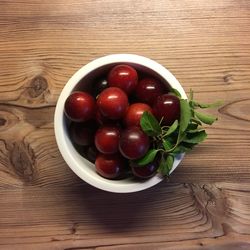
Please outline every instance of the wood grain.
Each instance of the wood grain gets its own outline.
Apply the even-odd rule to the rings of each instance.
[[[250,249],[250,155],[250,84],[250,2],[246,0],[200,1],[191,0],[177,1],[154,0],[150,1],[115,0],[31,1],[16,0],[12,1],[0,0],[0,206],[0,249],[175,249],[216,249]],[[150,57],[167,67],[177,78],[187,92],[192,88],[196,94],[196,99],[205,102],[224,99],[224,105],[217,111],[212,109],[211,114],[218,115],[219,121],[212,127],[207,127],[209,138],[185,158],[181,165],[173,174],[169,182],[165,182],[149,190],[135,194],[118,195],[99,191],[85,184],[71,172],[63,160],[56,146],[53,128],[53,116],[56,102],[60,92],[71,75],[83,65],[95,58],[112,53],[134,53]]]
[[[195,249],[199,246],[207,245],[211,249],[218,244],[218,249],[223,249],[232,244],[238,247],[243,246],[250,246],[250,240],[247,236],[250,232],[250,215],[249,211],[250,197],[248,192],[249,184],[242,185],[237,183],[233,185],[216,183],[199,185],[195,184],[171,184],[163,183],[158,186],[139,194],[112,194],[97,190],[87,185],[81,185],[73,187],[40,188],[30,187],[21,190],[7,189],[1,191],[1,213],[0,236],[1,247],[9,246],[15,248],[31,249],[35,246],[39,248],[64,249],[102,248],[121,249],[146,249],[172,247],[176,244],[176,249],[186,249],[185,245],[190,246],[190,249]],[[180,241],[184,241],[183,245]]]

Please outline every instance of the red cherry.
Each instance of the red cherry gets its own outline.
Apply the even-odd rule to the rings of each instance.
[[[121,155],[117,154],[110,155],[106,155],[99,153],[95,161],[96,171],[102,176],[109,179],[115,179],[123,175],[125,171],[126,165],[126,161]]]
[[[158,167],[158,160],[157,162],[156,160],[152,162],[143,166],[138,166],[135,162],[131,163],[131,168],[133,175],[137,177],[142,179],[146,179],[151,177],[156,174],[156,171]]]
[[[95,136],[95,145],[99,152],[100,152],[104,154],[113,154],[117,152],[118,152],[118,148],[120,135],[120,130],[118,127],[114,126],[104,126],[100,128],[99,128],[96,133]]]
[[[180,115],[180,103],[179,98],[173,95],[167,94],[166,94],[159,96],[155,101],[155,102],[153,106],[153,112],[156,117],[159,121],[163,118],[162,124],[167,125],[171,125],[175,120],[179,119]]]
[[[108,83],[106,79],[107,78],[102,77],[104,78],[101,78],[97,79],[97,80],[93,87],[94,89],[93,91],[95,96],[96,96],[100,93],[105,89],[108,87]]]
[[[150,106],[146,104],[142,103],[135,103],[131,105],[130,105],[128,109],[124,118],[124,122],[127,127],[136,126],[140,126],[140,121],[142,114],[146,111],[153,113],[153,112]]]
[[[64,112],[69,119],[76,122],[81,122],[89,120],[95,117],[96,105],[94,98],[89,94],[85,92],[83,92],[77,91],[79,92],[74,92],[66,99]]]
[[[147,78],[141,79],[138,83],[138,84],[135,91],[136,96],[139,101],[152,105],[154,101],[158,96],[163,94],[167,92],[167,87],[162,83],[156,79],[154,78],[149,77]]]
[[[109,86],[114,87],[118,87],[120,88],[128,94],[130,94],[135,88],[137,84],[138,80],[138,76],[136,70],[132,67],[128,65],[124,65],[122,64],[114,67],[109,73],[108,78],[108,82]]]
[[[97,100],[97,105],[102,115],[110,119],[118,119],[122,118],[125,114],[128,106],[128,100],[127,96],[124,91],[123,92],[120,88],[114,87],[109,87],[101,92]]]
[[[93,121],[87,121],[89,122],[81,123],[76,123],[72,122],[72,123],[70,126],[70,130],[69,130],[72,141],[77,144],[83,146],[87,146],[93,144],[94,144],[94,138],[97,127],[96,123]]]
[[[126,129],[121,133],[121,137],[119,143],[119,149],[121,153],[125,158],[133,160],[138,159],[144,156],[148,150],[150,145],[149,137],[139,128],[137,127],[131,127]]]
[[[113,121],[102,115],[100,111],[98,110],[100,109],[97,109],[96,116],[95,118],[98,124],[100,125],[109,124],[113,122]]]
[[[98,154],[98,152],[95,146],[93,145],[92,145],[88,147],[86,151],[86,155],[87,159],[91,162],[94,163]]]

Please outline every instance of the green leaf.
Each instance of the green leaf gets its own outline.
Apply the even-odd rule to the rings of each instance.
[[[191,148],[187,146],[187,147],[181,143],[181,144],[178,145],[172,152],[172,153],[177,154],[184,153],[189,151],[193,148],[191,146]]]
[[[167,167],[169,171],[168,173],[169,173],[173,166],[174,160],[174,156],[171,154],[170,153],[167,157],[166,162]]]
[[[177,89],[173,88],[171,88],[170,91],[170,93],[172,93],[178,97],[182,98],[180,97],[182,97],[180,93]]]
[[[161,134],[161,128],[159,123],[155,117],[150,113],[146,111],[145,111],[142,116],[140,120],[140,124],[142,129],[147,135],[152,136],[156,136],[160,134]]]
[[[205,140],[207,136],[206,132],[204,131],[206,130],[201,130],[203,131],[199,131],[195,133],[191,133],[186,135],[186,136],[183,140],[183,142],[194,144],[197,144]]]
[[[169,135],[173,133],[177,128],[179,123],[178,124],[178,120],[175,120],[175,121],[169,128],[166,133],[166,134],[163,135],[164,137]]]
[[[165,159],[163,156],[160,162],[159,169],[159,171],[160,173],[165,176],[168,176],[173,166],[174,160],[174,156],[172,154],[168,154],[168,155]]]
[[[198,125],[202,125],[201,121],[194,117],[192,117],[190,121],[197,124]]]
[[[154,149],[150,149],[146,154],[145,156],[135,162],[140,166],[143,166],[151,162],[155,159],[156,155],[159,150]]]
[[[187,129],[186,133],[190,133],[190,134],[199,132],[205,130],[201,128],[200,129],[188,130]]]
[[[201,109],[208,108],[213,108],[220,107],[223,103],[223,101],[219,101],[212,103],[208,104],[200,103],[196,101],[190,100],[192,101],[190,101],[193,108],[203,108]]]
[[[198,124],[194,123],[189,123],[188,127],[187,128],[187,132],[189,132],[191,130],[196,130],[198,128]]]
[[[188,152],[189,151],[192,149],[193,149],[193,147],[197,144],[192,143],[182,142],[180,145],[186,148]]]
[[[186,129],[187,128],[191,118],[191,111],[188,101],[185,99],[180,99],[180,125],[179,129],[180,133],[183,133]]]
[[[166,151],[167,151],[173,148],[173,144],[168,140],[163,140],[163,146]]]
[[[187,131],[186,129],[186,133],[195,133],[203,130],[205,129],[200,126],[197,125],[199,124],[194,123],[190,123],[188,126]]]
[[[210,115],[209,115],[195,111],[195,116],[202,122],[209,125],[213,124],[213,122],[217,120],[217,117]]]
[[[180,134],[181,133],[179,133],[175,147],[179,145],[186,136],[186,132],[184,132]]]
[[[176,143],[178,139],[178,134],[172,133],[174,134],[172,134],[165,139],[163,139],[163,141],[167,140],[168,142],[172,144],[173,147]]]
[[[157,170],[157,172],[162,173],[165,167],[165,161],[166,161],[164,157],[162,156],[160,161],[159,166]]]

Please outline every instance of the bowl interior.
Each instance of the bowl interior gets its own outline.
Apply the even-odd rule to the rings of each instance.
[[[158,174],[147,180],[139,180],[132,177],[120,180],[109,180],[102,177],[96,173],[94,164],[89,161],[82,156],[71,142],[68,132],[68,123],[66,118],[63,113],[65,100],[72,91],[79,90],[93,92],[93,85],[100,77],[105,76],[114,65],[124,63],[133,66],[139,73],[139,75],[148,75],[158,79],[166,85],[171,86],[179,90],[182,94],[184,98],[186,97],[184,91],[181,86],[171,73],[157,63],[149,59],[148,58],[150,67],[146,65],[142,65],[141,63],[135,63],[134,60],[121,60],[118,62],[112,62],[102,65],[98,64],[88,68],[89,64],[80,69],[68,82],[62,92],[58,100],[55,115],[55,131],[57,143],[60,151],[63,157],[71,169],[82,179],[88,183],[100,189],[112,192],[125,193],[139,191],[150,187],[162,181],[163,177]],[[182,154],[176,157],[171,173],[178,166],[184,155]],[[161,68],[152,69],[152,62],[157,64],[155,65]],[[172,77],[167,78],[164,73]]]
[[[157,79],[167,86],[170,87],[169,83],[160,75],[151,69],[145,66],[140,65],[140,64],[125,62],[121,62],[117,63],[113,63],[109,64],[99,67],[85,75],[74,87],[72,91],[82,90],[91,92],[92,90],[93,92],[93,84],[101,78],[107,76],[108,73],[115,65],[124,63],[125,64],[129,65],[136,69],[139,74],[140,78],[147,76],[156,78]]]

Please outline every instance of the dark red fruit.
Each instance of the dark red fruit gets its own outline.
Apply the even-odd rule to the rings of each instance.
[[[65,108],[64,110],[67,117],[71,120],[77,122],[81,122],[89,120],[93,118],[94,118],[96,110],[96,104],[94,98],[89,94],[85,92],[81,92],[79,91],[77,92],[73,92],[66,100],[65,104]]]
[[[126,129],[121,133],[121,137],[119,143],[119,149],[121,153],[125,158],[133,160],[138,159],[144,156],[148,150],[150,145],[149,137],[139,128],[137,127],[131,127]]]
[[[76,123],[72,122],[69,130],[70,136],[73,142],[79,145],[83,146],[87,146],[93,144],[94,144],[94,138],[97,127],[97,124],[93,121],[87,121],[89,122],[81,123]]]
[[[102,92],[102,91],[108,87],[108,83],[106,79],[107,78],[101,78],[97,79],[97,80],[94,86],[94,91],[93,91],[95,95],[97,95]]]
[[[167,89],[165,85],[159,81],[157,79],[148,77],[148,78],[141,79],[138,83],[138,84],[135,91],[136,96],[139,101],[152,105],[155,100],[158,96],[163,94],[167,92]]]
[[[154,161],[150,163],[143,166],[138,166],[137,164],[133,163],[131,164],[131,168],[133,175],[137,177],[142,179],[146,179],[152,177],[156,173],[158,166],[158,162],[156,161]]]
[[[131,105],[130,105],[128,109],[124,118],[124,122],[127,127],[135,126],[139,126],[140,128],[140,121],[142,114],[146,111],[153,113],[153,112],[150,106],[146,104],[142,103],[135,103]]]
[[[95,161],[96,171],[102,176],[109,179],[115,179],[122,176],[124,174],[126,166],[126,161],[121,155],[117,154],[110,155],[106,155],[99,153]]]
[[[104,154],[113,154],[117,152],[118,152],[119,141],[120,137],[120,130],[118,127],[114,126],[104,126],[100,128],[99,128],[96,133],[95,136],[95,145],[99,152],[100,152]]]
[[[94,163],[98,154],[98,152],[95,146],[93,145],[91,146],[89,146],[86,151],[86,156],[89,161],[93,163]]]
[[[153,113],[159,121],[163,118],[162,124],[167,125],[171,125],[175,120],[179,119],[180,115],[180,103],[179,98],[173,95],[167,94],[166,94],[159,96],[155,101],[155,102],[153,106]]]
[[[96,116],[95,118],[98,124],[101,125],[113,123],[115,121],[113,121],[102,115],[100,111],[98,110],[100,109],[97,109]]]
[[[101,92],[97,100],[97,105],[102,115],[110,119],[118,119],[122,118],[125,114],[128,106],[128,100],[127,96],[124,91],[119,88],[115,87],[109,87]]]
[[[117,65],[111,70],[108,76],[108,82],[109,86],[113,87],[117,87],[120,88],[128,94],[130,94],[135,88],[138,82],[138,76],[136,70],[132,67],[128,65]]]

